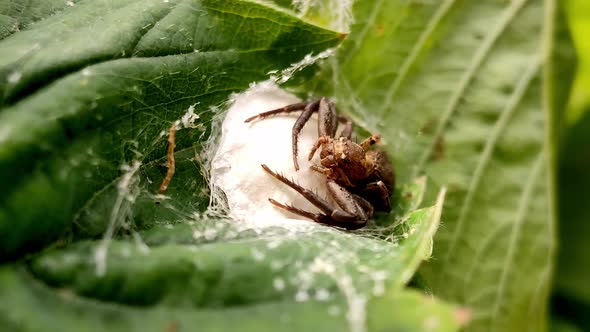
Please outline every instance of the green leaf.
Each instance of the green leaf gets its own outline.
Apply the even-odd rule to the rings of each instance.
[[[589,63],[590,45],[584,37],[590,29],[590,8],[586,1],[570,0],[565,4],[579,59],[579,64],[568,110],[565,135],[563,135],[559,160],[559,249],[557,269],[554,279],[553,304],[553,314],[560,317],[551,327],[555,330],[577,330],[586,330],[590,328],[590,320],[588,316],[590,309],[590,289],[587,281],[590,277],[590,256],[587,249],[587,240],[590,235],[590,211],[586,207],[588,199],[587,189],[590,184],[588,172],[590,168],[590,131],[590,101],[587,87],[590,80],[590,68]]]
[[[570,124],[574,124],[583,113],[588,110],[590,103],[590,94],[587,87],[590,86],[590,42],[587,37],[587,34],[590,29],[590,2],[583,0],[567,0],[565,3],[566,10],[572,32],[572,36],[574,40],[579,60],[579,66],[577,72],[567,117]]]
[[[354,5],[355,22],[348,38],[339,50],[338,55],[320,76],[329,79],[318,81],[317,94],[335,95],[341,110],[345,110],[368,131],[380,133],[395,162],[396,172],[401,184],[420,174],[427,174],[434,184],[448,187],[448,196],[443,213],[444,226],[435,239],[433,258],[420,272],[436,296],[468,306],[474,310],[474,318],[468,330],[495,330],[508,331],[541,330],[545,328],[548,291],[553,264],[555,215],[554,165],[557,128],[570,84],[571,68],[566,68],[571,47],[556,1],[527,0],[505,1],[357,1]]]
[[[11,300],[0,302],[0,323],[14,331],[52,330],[77,331],[171,331],[180,330],[221,331],[235,330],[246,331],[299,331],[308,330],[345,331],[349,325],[344,308],[346,299],[336,298],[330,301],[332,307],[317,301],[302,303],[287,301],[280,301],[264,303],[254,306],[239,306],[231,309],[213,308],[198,311],[182,308],[171,308],[163,306],[140,308],[90,301],[76,296],[66,289],[52,289],[38,282],[22,268],[3,266],[0,270],[0,292]],[[368,325],[371,331],[401,330],[406,331],[456,331],[461,323],[455,310],[446,304],[438,302],[412,291],[405,291],[399,293],[389,294],[369,302]]]
[[[57,322],[66,326],[106,327],[110,330],[127,330],[138,314],[138,310],[149,311],[150,320],[145,321],[136,328],[157,328],[177,320],[180,325],[197,324],[213,330],[235,328],[239,325],[241,330],[258,329],[299,330],[303,328],[357,331],[366,324],[370,331],[406,329],[410,331],[454,331],[468,319],[466,313],[412,292],[402,291],[402,287],[412,276],[422,260],[430,257],[432,239],[439,223],[444,194],[442,192],[435,207],[410,211],[399,218],[388,238],[382,239],[369,232],[356,234],[310,223],[311,227],[299,230],[280,227],[251,229],[229,220],[205,221],[201,219],[158,225],[139,233],[144,245],[120,240],[105,242],[79,242],[62,249],[50,249],[32,260],[28,266],[19,268],[20,276],[12,276],[10,272],[0,273],[1,282],[13,304],[17,300],[22,302],[0,309],[9,325],[21,326],[25,332],[38,325],[37,319],[23,321],[19,308],[51,305],[57,311],[48,313]],[[401,189],[400,206],[411,207],[420,203],[425,187],[424,178]],[[111,307],[111,303],[128,305],[113,321],[103,322],[104,311]],[[101,300],[89,308],[76,301],[66,303],[79,297]],[[64,303],[52,304],[55,291],[70,294]],[[44,293],[30,296],[27,283],[44,288]],[[40,281],[52,287],[53,291],[36,284]],[[82,312],[84,323],[75,320]],[[280,321],[271,317],[286,317]]]
[[[554,294],[557,304],[555,308],[561,315],[575,322],[581,327],[587,330],[590,326],[590,321],[587,314],[590,309],[590,288],[588,284],[590,277],[590,252],[588,248],[588,239],[590,235],[590,211],[587,206],[588,198],[588,189],[590,185],[590,175],[588,171],[590,167],[590,112],[585,112],[581,118],[570,128],[564,139],[560,161],[559,178],[560,205],[559,212],[560,216],[559,233],[560,244]]]
[[[4,0],[0,2],[0,40],[11,34],[23,29],[29,25],[37,21],[58,13],[70,6],[74,6],[77,1],[73,0],[66,1],[60,0],[30,0],[26,1],[18,0]]]
[[[560,318],[552,317],[549,331],[554,332],[581,332],[584,331],[573,324]]]
[[[310,223],[306,229],[274,228],[252,228],[208,215],[207,169],[202,158],[210,149],[209,137],[229,95],[268,77],[268,72],[284,69],[307,56],[338,44],[344,35],[314,26],[272,7],[240,0],[130,1],[84,2],[40,21],[2,41],[0,53],[0,104],[0,179],[8,188],[0,194],[0,238],[2,254],[17,256],[60,238],[55,244],[19,265],[6,265],[0,270],[1,290],[11,300],[9,305],[0,307],[0,321],[18,330],[52,329],[54,324],[63,329],[158,330],[198,325],[210,330],[242,329],[299,330],[305,327],[332,330],[394,329],[455,331],[466,318],[448,305],[402,289],[424,259],[429,258],[442,209],[444,189],[433,207],[419,209],[426,189],[424,177],[400,188],[395,214],[379,216],[388,221],[355,234]],[[176,134],[176,174],[165,196],[154,195],[165,171],[166,134],[170,125],[184,114],[198,118]],[[25,313],[34,308],[45,308],[46,314],[29,320]]]
[[[430,257],[432,239],[438,226],[443,200],[442,193],[436,206],[412,211],[401,217],[393,230],[389,228],[387,239],[376,238],[370,230],[363,236],[313,224],[311,228],[301,230],[278,227],[254,229],[227,220],[207,221],[199,219],[158,225],[139,233],[145,245],[139,246],[131,241],[84,242],[44,253],[31,263],[31,268],[37,277],[56,287],[72,289],[76,293],[106,301],[112,301],[135,305],[151,305],[159,303],[205,307],[242,304],[282,299],[296,299],[303,292],[312,294],[323,291],[331,293],[342,291],[348,287],[360,296],[373,293],[378,295],[387,290],[398,289],[407,283],[423,260]],[[419,197],[424,189],[422,181],[413,187],[413,197]]]
[[[183,149],[193,145],[200,150],[201,138],[209,135],[211,118],[231,93],[243,90],[253,82],[266,79],[269,71],[283,69],[310,53],[317,53],[338,44],[343,35],[304,22],[284,12],[254,2],[235,0],[202,0],[168,1],[111,0],[107,1],[83,1],[59,13],[37,22],[0,42],[0,105],[5,105],[0,110],[0,183],[4,184],[0,197],[0,257],[17,255],[55,240],[66,231],[93,197],[125,174],[121,169],[151,162],[165,154],[166,139],[160,135],[192,105],[200,118],[196,129],[178,137],[177,148]],[[96,218],[109,219],[107,213]]]

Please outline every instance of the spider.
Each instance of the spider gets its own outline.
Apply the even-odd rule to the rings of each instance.
[[[352,121],[347,117],[337,114],[334,103],[323,97],[317,100],[301,102],[259,114],[244,120],[247,123],[274,115],[302,111],[292,130],[292,144],[294,167],[296,171],[300,168],[297,162],[298,151],[297,146],[299,133],[314,112],[318,112],[318,139],[307,157],[310,161],[320,147],[320,165],[311,165],[312,169],[326,176],[328,192],[338,206],[334,206],[317,194],[297,184],[263,164],[262,168],[269,174],[296,191],[321,210],[321,213],[313,213],[293,206],[280,203],[271,198],[268,200],[274,205],[290,212],[310,219],[322,224],[353,230],[364,227],[376,211],[388,212],[391,210],[390,197],[394,187],[394,170],[386,152],[368,149],[380,140],[379,135],[372,135],[359,144],[351,140],[352,132]],[[339,122],[345,125],[340,136],[336,137]]]

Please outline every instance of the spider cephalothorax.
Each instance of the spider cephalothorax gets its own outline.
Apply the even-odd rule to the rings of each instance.
[[[333,206],[324,199],[263,165],[264,170],[274,177],[297,191],[323,212],[313,213],[269,199],[272,204],[320,223],[350,229],[357,229],[363,227],[376,211],[390,212],[390,197],[394,187],[394,173],[392,165],[385,152],[369,148],[380,140],[379,135],[373,135],[358,144],[352,140],[352,123],[347,117],[337,114],[334,104],[323,96],[318,100],[294,104],[259,114],[246,120],[248,122],[278,114],[302,111],[292,130],[294,169],[300,169],[297,162],[298,148],[298,134],[314,112],[318,112],[318,139],[309,154],[308,159],[312,159],[318,149],[320,149],[320,165],[312,165],[312,169],[325,175],[327,179],[327,189],[338,206]],[[335,137],[339,123],[343,123],[344,127],[339,137]]]

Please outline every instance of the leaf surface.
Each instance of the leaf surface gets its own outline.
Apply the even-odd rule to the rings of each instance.
[[[560,247],[554,285],[554,310],[561,316],[575,323],[583,330],[590,328],[590,321],[587,315],[590,309],[590,287],[587,282],[590,278],[590,253],[588,249],[588,238],[590,234],[590,211],[587,207],[589,196],[587,189],[590,184],[590,176],[587,171],[590,167],[590,112],[585,112],[581,117],[568,131],[564,138],[561,154],[559,171],[560,215],[559,233]]]
[[[268,71],[283,69],[310,53],[317,53],[340,42],[341,34],[311,25],[280,11],[257,3],[236,0],[226,1],[155,1],[86,1],[36,23],[2,41],[0,48],[0,110],[0,181],[5,189],[0,194],[0,256],[16,255],[26,247],[30,250],[57,239],[81,213],[93,196],[121,178],[122,168],[129,169],[135,162],[148,163],[164,155],[167,141],[160,135],[192,105],[200,117],[197,129],[179,137],[177,144],[179,150],[194,145],[199,150],[199,139],[209,134],[211,118],[231,93],[243,90],[252,82],[266,79]],[[109,215],[100,215],[108,222]]]
[[[574,41],[579,61],[567,117],[568,123],[572,125],[587,111],[590,104],[590,95],[587,91],[587,88],[590,84],[590,42],[588,41],[587,34],[590,29],[590,3],[583,0],[567,0],[565,5],[568,21],[572,31],[572,37]]]
[[[147,247],[138,246],[134,243],[115,240],[108,244],[105,262],[100,261],[101,242],[89,242],[70,245],[66,249],[47,252],[32,262],[31,268],[38,277],[57,287],[65,287],[83,295],[107,301],[147,305],[166,301],[180,305],[189,300],[193,306],[204,307],[247,303],[299,297],[303,291],[312,294],[321,290],[336,292],[347,284],[360,295],[374,293],[378,294],[390,289],[398,289],[408,282],[422,260],[429,257],[431,241],[438,224],[441,200],[437,207],[413,211],[402,219],[400,235],[386,241],[317,226],[305,231],[296,231],[278,227],[267,229],[242,229],[230,221],[198,221],[165,226],[157,226],[140,234]],[[105,264],[104,274],[98,272],[100,264]],[[153,291],[148,297],[144,292],[147,288]],[[273,282],[284,284],[273,289]],[[163,241],[164,234],[169,234]]]
[[[58,13],[70,6],[74,6],[77,1],[73,0],[66,1],[60,0],[29,0],[25,1],[19,0],[2,0],[0,3],[0,39],[4,38],[23,29],[30,24],[54,14]]]
[[[23,331],[50,329],[55,325],[66,330],[174,330],[182,326],[198,326],[205,330],[300,330],[304,328],[351,331],[401,329],[412,331],[455,331],[464,321],[451,306],[402,289],[424,259],[430,256],[433,237],[438,227],[444,194],[430,207],[419,209],[425,190],[424,178],[400,188],[395,213],[373,229],[353,234],[313,224],[299,231],[284,227],[263,229],[251,228],[206,214],[209,198],[203,154],[217,117],[229,95],[267,78],[269,72],[284,69],[307,56],[337,45],[344,35],[307,23],[273,7],[247,1],[186,0],[156,1],[123,0],[94,2],[80,1],[54,15],[43,16],[0,42],[0,180],[7,188],[0,195],[0,247],[3,257],[20,255],[58,239],[52,246],[21,263],[3,266],[0,272],[2,293],[9,299],[0,309],[0,322]],[[164,175],[168,127],[183,115],[193,117],[176,135],[176,174],[164,197],[155,194]],[[38,308],[45,314],[32,318],[26,313]]]
[[[404,328],[410,331],[454,331],[465,322],[465,314],[449,306],[401,289],[411,278],[421,261],[430,257],[432,239],[438,226],[443,200],[442,193],[435,207],[415,210],[410,207],[420,204],[426,184],[421,179],[400,190],[402,207],[409,207],[405,215],[399,216],[394,227],[382,231],[388,238],[376,237],[374,232],[355,234],[313,224],[302,231],[286,227],[258,228],[244,227],[234,221],[218,220],[184,220],[179,223],[158,224],[138,234],[144,243],[139,246],[131,241],[111,240],[106,246],[100,241],[79,242],[62,249],[50,249],[31,261],[28,270],[33,274],[21,280],[31,283],[33,278],[56,289],[65,290],[76,296],[100,300],[101,306],[116,303],[131,307],[108,328],[128,328],[128,321],[135,319],[135,310],[149,310],[155,316],[143,326],[161,326],[160,314],[174,317],[184,325],[189,310],[193,308],[194,321],[212,330],[233,328],[226,315],[235,315],[242,329],[275,329],[298,330],[302,328],[361,331],[366,328],[370,331]],[[96,311],[99,317],[91,318],[95,326],[102,326],[100,310],[82,307],[78,309],[90,316],[89,310]],[[9,317],[19,314],[7,308]],[[286,317],[285,321],[273,319],[276,315]],[[225,319],[216,318],[225,311]],[[73,319],[65,313],[65,322]],[[299,323],[283,325],[294,320]],[[34,321],[25,326],[36,326]],[[99,253],[104,249],[104,257]]]
[[[346,111],[369,132],[379,132],[394,159],[398,177],[402,183],[420,174],[426,174],[436,185],[449,187],[443,214],[444,226],[435,239],[433,259],[421,269],[422,276],[435,295],[468,306],[474,310],[474,316],[468,330],[520,331],[545,329],[545,314],[554,254],[555,191],[554,184],[556,138],[571,79],[571,45],[556,1],[535,0],[497,1],[447,1],[422,2],[400,1],[354,2],[355,23],[350,35],[323,76],[329,78],[318,83],[318,94],[335,95],[341,110]]]
[[[300,331],[310,329],[335,330],[344,331],[348,325],[344,309],[345,299],[333,299],[331,308],[318,301],[302,303],[286,301],[270,302],[256,306],[236,307],[230,310],[215,308],[198,311],[182,308],[170,308],[162,306],[147,308],[138,308],[91,301],[75,296],[65,289],[59,290],[51,289],[37,282],[23,268],[12,268],[4,266],[0,271],[0,290],[12,301],[3,301],[0,305],[0,321],[6,327],[11,327],[18,331],[47,330],[58,329],[68,331],[139,331],[190,330],[198,327],[199,331],[225,331],[229,330],[252,331]],[[405,291],[400,293],[387,295],[377,301],[370,302],[369,327],[371,331],[384,331],[392,329],[410,331],[456,331],[459,325],[454,309],[444,304],[430,299],[414,291]],[[30,316],[31,309],[39,313],[33,317]]]

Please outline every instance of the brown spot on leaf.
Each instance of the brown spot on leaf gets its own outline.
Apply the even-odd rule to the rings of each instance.
[[[430,161],[437,161],[443,159],[444,155],[444,140],[442,136],[441,136],[436,139],[436,140],[434,144],[433,150],[430,156]]]
[[[426,122],[419,131],[419,134],[424,135],[433,134],[435,127],[436,123],[436,119],[432,118],[426,121]]]
[[[377,35],[382,35],[384,33],[385,29],[384,25],[382,24],[377,24],[375,28],[375,31]]]
[[[166,326],[164,331],[167,332],[178,332],[179,330],[179,322],[174,320],[174,321],[169,322],[167,326]]]

